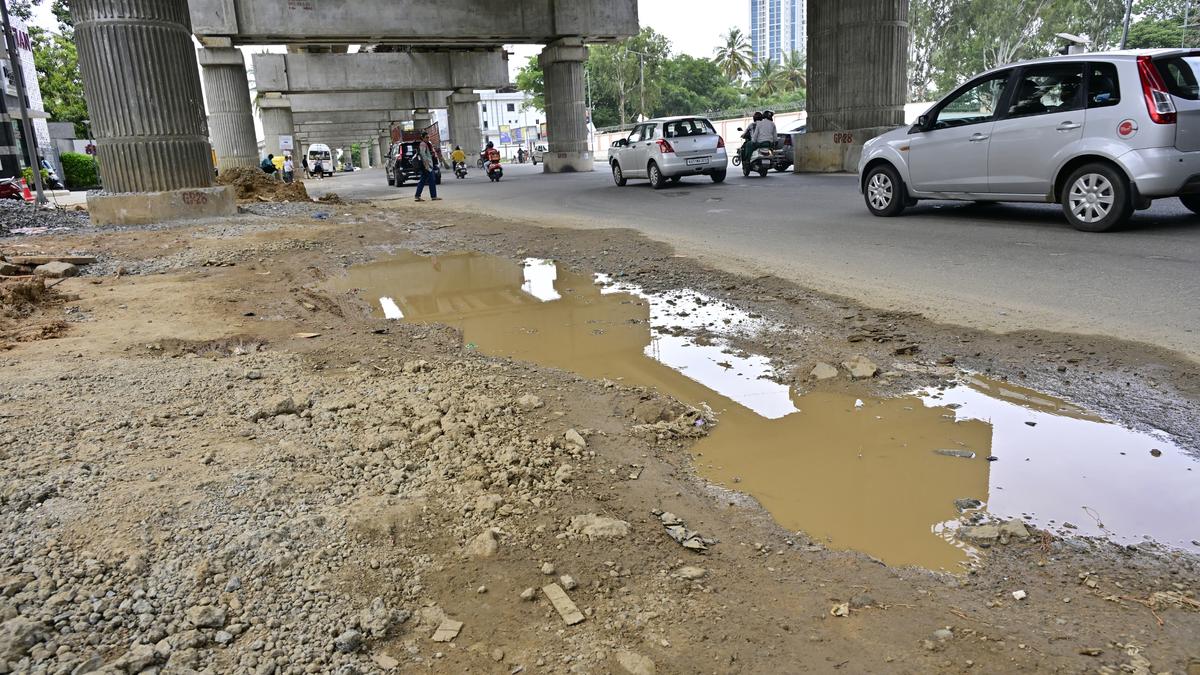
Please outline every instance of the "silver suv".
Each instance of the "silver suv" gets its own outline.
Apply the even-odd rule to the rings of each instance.
[[[1096,233],[1124,224],[1134,209],[1147,209],[1153,199],[1178,197],[1188,209],[1200,214],[1200,50],[1143,50],[1073,55],[1037,60],[996,69],[974,78],[932,107],[914,126],[898,129],[873,139],[865,145],[859,167],[860,184],[868,209],[877,216],[895,216],[921,199],[940,199],[1061,203],[1068,222],[1077,229]]]

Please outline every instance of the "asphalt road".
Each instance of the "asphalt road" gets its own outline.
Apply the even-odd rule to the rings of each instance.
[[[1071,230],[1054,205],[980,205],[950,202],[923,202],[897,219],[876,219],[865,210],[854,176],[775,174],[764,179],[731,174],[722,186],[698,176],[661,191],[652,191],[644,180],[618,189],[602,166],[596,173],[545,175],[538,166],[508,166],[502,183],[491,184],[477,168],[462,182],[447,173],[440,204],[421,205],[426,209],[466,202],[505,216],[525,216],[573,227],[628,227],[674,245],[678,252],[723,268],[755,274],[774,274],[823,291],[845,295],[874,307],[919,311],[937,320],[995,330],[1038,328],[1114,336],[1171,348],[1200,362],[1200,219],[1174,200],[1158,201],[1151,210],[1137,213],[1128,228],[1113,233],[1091,234]],[[381,170],[367,170],[308,185],[314,196],[331,189],[348,198],[411,198],[413,186],[390,188]]]

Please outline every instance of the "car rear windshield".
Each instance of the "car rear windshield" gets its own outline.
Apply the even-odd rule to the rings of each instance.
[[[1165,83],[1169,92],[1174,96],[1188,100],[1200,100],[1200,82],[1197,77],[1197,72],[1200,72],[1200,56],[1178,56],[1155,60],[1154,63]]]
[[[700,118],[694,118],[665,123],[665,138],[674,138],[691,136],[716,135],[715,129],[708,120]]]

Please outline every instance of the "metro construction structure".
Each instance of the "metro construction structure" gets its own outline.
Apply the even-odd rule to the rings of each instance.
[[[376,110],[380,115],[360,130],[382,146],[384,126],[410,111],[416,127],[430,123],[432,108],[448,107],[452,136],[467,148],[479,144],[478,89],[508,84],[506,44],[544,44],[539,60],[544,72],[549,149],[544,162],[546,172],[592,171],[594,161],[588,144],[584,70],[589,44],[613,42],[638,33],[637,0],[522,0],[486,7],[474,0],[361,0],[339,3],[304,0],[74,0],[71,4],[86,96],[92,116],[104,185],[117,195],[89,196],[94,218],[123,222],[232,213],[235,208],[226,190],[214,188],[211,153],[215,148],[218,168],[257,164],[258,154],[246,66],[240,45],[288,45],[288,53],[255,56],[256,76],[269,151],[277,148],[281,136],[294,136],[318,119],[296,117],[297,112],[328,114]],[[871,131],[902,122],[908,0],[843,0],[837,3],[810,2],[810,126],[796,153],[799,170],[843,169]],[[371,51],[347,54],[349,44],[376,46]],[[200,83],[202,71],[209,114],[206,124]],[[359,96],[374,99],[371,108]],[[203,47],[194,49],[193,34]]]

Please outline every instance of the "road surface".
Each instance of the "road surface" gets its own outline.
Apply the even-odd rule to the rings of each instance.
[[[1119,232],[1091,234],[1071,230],[1054,205],[980,205],[949,202],[924,202],[900,218],[878,219],[866,212],[854,176],[775,174],[765,178],[733,175],[720,186],[701,176],[657,192],[640,180],[618,189],[602,166],[596,173],[547,175],[538,167],[509,165],[502,183],[491,184],[477,168],[462,182],[447,174],[440,204],[421,205],[424,210],[467,202],[506,216],[525,217],[571,227],[627,227],[674,245],[679,252],[722,268],[754,274],[774,274],[826,292],[845,295],[873,307],[917,311],[939,321],[999,331],[1034,328],[1114,336],[1170,348],[1200,362],[1200,219],[1174,200],[1158,201],[1150,211],[1136,213],[1130,226]],[[389,188],[381,170],[368,170],[306,185],[315,196],[331,189],[348,198],[411,198],[414,187]]]

